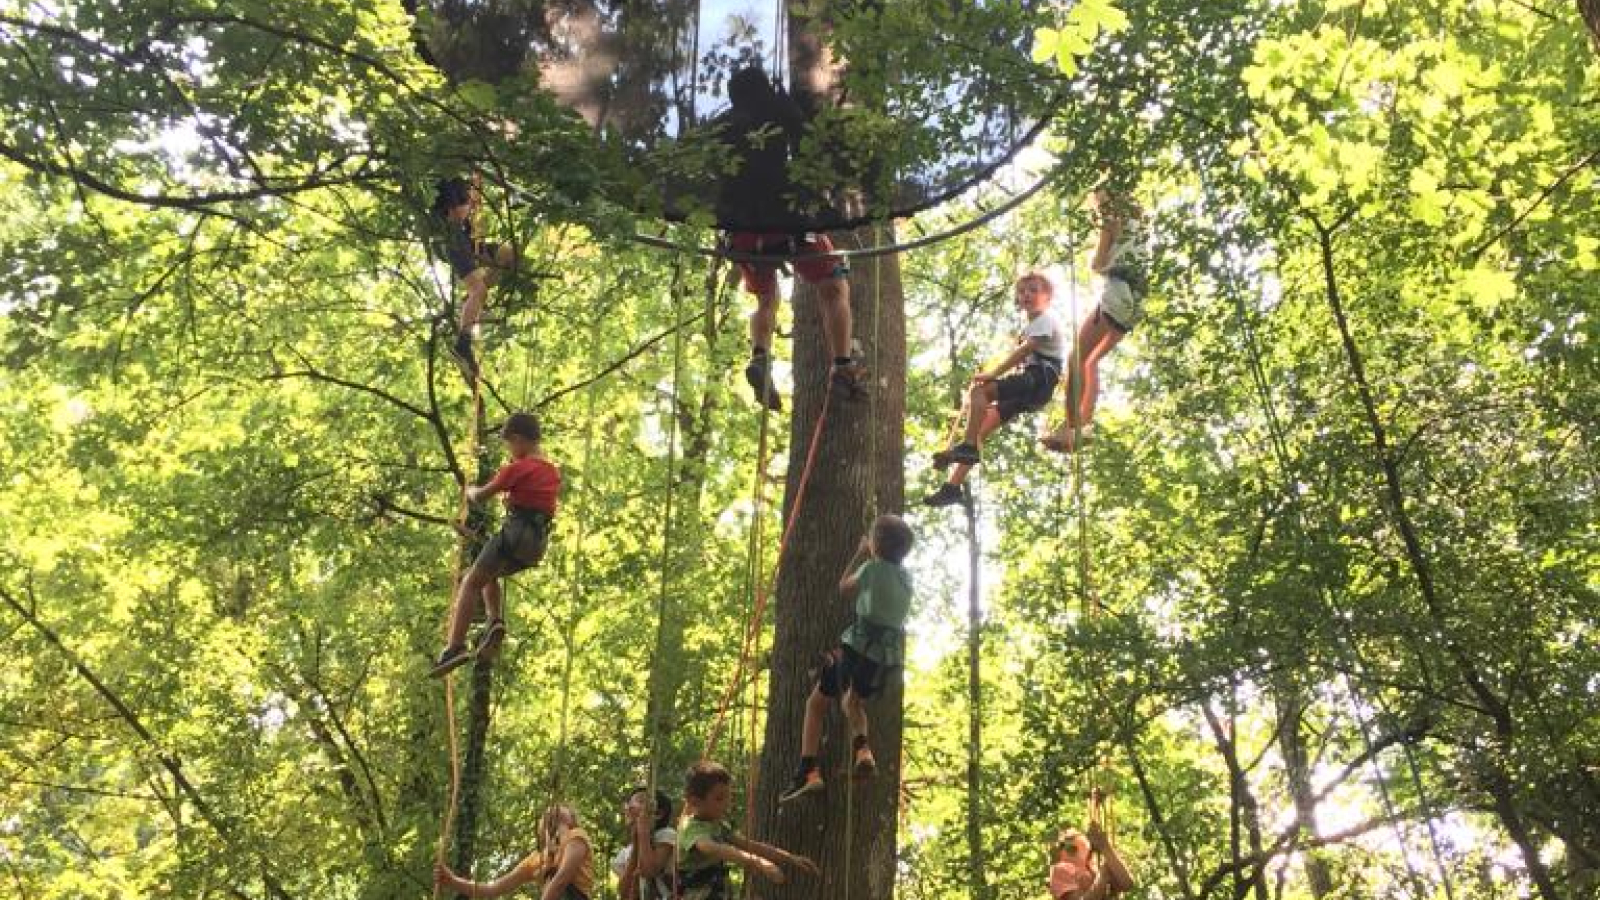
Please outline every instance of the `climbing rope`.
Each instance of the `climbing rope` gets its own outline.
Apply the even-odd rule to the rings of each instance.
[[[444,678],[447,737],[451,771],[449,798],[441,824],[435,863],[443,866],[452,839],[459,801],[461,784],[461,763],[456,724],[454,679],[448,675]],[[446,618],[446,643],[463,576],[470,537],[467,528],[471,508],[466,491],[470,480],[463,470],[455,525],[458,533],[456,555],[451,579],[452,591],[448,608],[451,612]],[[465,459],[476,459],[481,453],[481,437],[484,411],[479,370],[474,368],[472,380],[471,423],[469,430],[469,451]],[[435,900],[439,897],[439,887],[436,883],[433,893]]]

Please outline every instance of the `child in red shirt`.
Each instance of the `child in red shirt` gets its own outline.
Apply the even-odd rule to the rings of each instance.
[[[467,501],[477,503],[498,493],[504,493],[507,512],[502,528],[485,545],[469,571],[463,576],[453,606],[447,644],[429,674],[439,678],[468,661],[476,653],[493,656],[505,635],[499,579],[537,565],[545,554],[561,483],[560,470],[540,451],[540,423],[532,413],[518,412],[508,418],[500,433],[512,458],[486,485],[466,487]],[[479,596],[485,605],[487,623],[473,651],[466,649],[466,636]]]
[[[1049,891],[1051,900],[1105,900],[1131,891],[1134,886],[1133,878],[1111,844],[1100,824],[1091,822],[1086,833],[1069,828],[1061,833],[1053,848],[1054,861],[1049,874]],[[1099,854],[1103,865],[1095,866],[1094,853]]]

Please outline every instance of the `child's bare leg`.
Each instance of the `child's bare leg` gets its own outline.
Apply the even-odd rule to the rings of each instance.
[[[490,620],[503,619],[502,602],[503,594],[499,579],[491,579],[482,587],[481,594],[485,605],[486,617]]]
[[[485,583],[493,583],[493,579],[488,579],[475,567],[468,571],[461,581],[453,607],[446,644],[450,647],[463,646],[478,599],[484,595]]]
[[[1078,421],[1085,426],[1093,420],[1100,388],[1099,364],[1120,342],[1122,334],[1114,328],[1107,328],[1105,334],[1086,357],[1083,367],[1083,391],[1080,401]]]
[[[478,324],[487,298],[489,273],[484,269],[473,270],[463,281],[466,296],[461,307],[458,325],[459,334],[465,336]]]
[[[775,279],[769,284],[763,284],[762,289],[756,292],[756,308],[749,317],[749,332],[752,351],[764,352],[770,349],[775,330],[779,300],[777,285]]]
[[[996,402],[998,390],[993,381],[971,384],[968,396],[968,407],[969,413],[963,442],[980,447],[983,439],[998,427],[998,414],[991,405]],[[977,410],[982,410],[982,414],[973,414]]]
[[[801,751],[802,758],[815,758],[819,753],[823,727],[830,699],[822,693],[820,686],[815,685],[807,700],[802,730]]]
[[[852,734],[852,738],[865,738],[868,733],[868,721],[863,700],[855,692],[852,688],[846,692],[843,698],[841,704]]]
[[[816,291],[825,339],[832,357],[835,361],[850,357],[852,352],[851,343],[853,323],[849,297],[849,281],[843,277],[832,277],[816,284]]]

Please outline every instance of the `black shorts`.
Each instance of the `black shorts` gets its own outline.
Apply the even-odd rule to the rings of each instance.
[[[539,564],[546,553],[553,519],[543,511],[519,510],[508,514],[500,530],[486,543],[473,564],[473,569],[492,578],[512,575]]]
[[[455,277],[462,280],[479,268],[492,268],[497,266],[496,258],[503,245],[489,242],[478,242],[474,243],[464,240],[452,240],[447,247],[448,259]]]
[[[886,667],[863,655],[847,644],[842,644],[837,648],[822,654],[822,664],[817,677],[818,690],[826,697],[838,698],[847,690],[851,690],[862,699],[871,698],[883,688],[888,673],[892,667]]]
[[[1053,395],[1059,379],[1059,373],[1050,367],[1039,364],[1029,364],[1020,373],[1004,377],[996,383],[997,397],[995,408],[1002,423],[1008,422],[1021,415],[1039,410],[1048,405]]]

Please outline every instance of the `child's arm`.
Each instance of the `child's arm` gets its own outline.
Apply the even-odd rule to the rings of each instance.
[[[1101,221],[1095,249],[1090,264],[1091,271],[1103,276],[1110,267],[1112,250],[1124,230],[1124,221],[1121,213],[1100,207]]]
[[[775,846],[752,840],[736,835],[731,838],[732,844],[741,850],[770,862],[768,864],[782,864],[792,866],[812,876],[820,876],[820,871],[814,862],[808,858],[794,854]]]
[[[1086,835],[1090,842],[1092,848],[1100,854],[1102,863],[1097,881],[1104,879],[1108,881],[1106,896],[1113,896],[1131,891],[1135,881],[1098,823],[1091,823]]]
[[[586,840],[573,840],[564,848],[556,870],[546,882],[541,893],[541,900],[559,900],[576,878],[591,852]]]
[[[645,807],[636,821],[631,865],[635,868],[638,877],[652,878],[665,869],[670,861],[671,845],[658,846],[654,843],[653,812],[649,807]]]
[[[509,490],[510,486],[510,480],[508,472],[509,467],[502,467],[488,483],[480,486],[468,486],[465,491],[468,501],[472,503],[478,503],[499,493]]]
[[[847,565],[839,584],[839,590],[842,597],[846,599],[854,599],[859,589],[858,573],[861,565],[871,557],[869,542],[869,535],[864,535],[850,561]]]
[[[748,852],[740,847],[754,843],[739,838],[730,843],[720,843],[707,838],[698,841],[693,845],[694,849],[714,859],[741,867],[748,871],[759,873],[768,880],[780,884],[786,880],[782,871],[775,862],[753,852]]]
[[[1040,338],[1029,337],[1020,341],[1016,348],[999,363],[988,371],[977,374],[973,380],[979,383],[996,381],[1028,359],[1037,349],[1041,342]]]
[[[440,864],[435,866],[435,881],[437,885],[468,897],[479,898],[490,898],[504,896],[513,892],[536,879],[536,873],[532,867],[520,864],[509,872],[492,882],[479,883],[459,877],[445,865]]]

